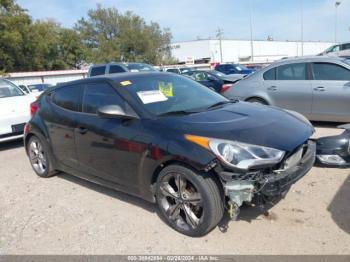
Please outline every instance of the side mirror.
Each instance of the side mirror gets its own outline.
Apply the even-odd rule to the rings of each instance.
[[[100,117],[109,118],[121,118],[130,119],[137,118],[134,116],[129,115],[118,105],[108,105],[106,106],[100,107],[97,112]]]

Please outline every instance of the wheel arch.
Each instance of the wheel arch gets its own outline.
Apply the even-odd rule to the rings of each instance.
[[[260,100],[264,102],[268,105],[271,105],[271,103],[268,98],[261,96],[256,95],[248,97],[243,101],[249,102],[248,101],[252,99],[256,99]]]
[[[206,171],[202,168],[200,168],[192,163],[185,161],[177,159],[171,159],[166,161],[159,164],[153,172],[151,178],[150,185],[152,193],[155,194],[156,188],[156,184],[158,177],[162,170],[168,166],[173,165],[179,165],[187,168],[192,170],[192,171],[204,173],[214,177],[218,181],[220,181],[219,175],[215,172],[211,170],[207,171]]]

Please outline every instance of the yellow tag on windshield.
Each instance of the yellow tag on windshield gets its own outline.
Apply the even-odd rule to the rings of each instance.
[[[173,97],[173,84],[171,82],[165,83],[167,82],[160,82],[158,83],[159,87],[159,91],[165,95],[167,97]]]
[[[127,81],[123,81],[119,83],[123,86],[127,86],[132,84],[132,82],[128,80]]]

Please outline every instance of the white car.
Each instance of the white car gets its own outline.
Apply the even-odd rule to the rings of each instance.
[[[18,139],[23,136],[23,131],[25,123],[30,119],[30,104],[37,99],[33,94],[26,94],[18,87],[9,81],[4,79],[0,79],[0,142],[3,142]]]
[[[330,47],[322,53],[321,54],[321,55],[336,56],[345,57],[349,57],[350,55],[350,42],[346,42],[348,43],[345,43],[334,45]]]

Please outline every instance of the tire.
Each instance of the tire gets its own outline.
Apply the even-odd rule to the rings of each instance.
[[[36,136],[32,136],[29,140],[27,144],[26,148],[32,168],[38,176],[45,178],[51,177],[57,173],[57,171],[53,169],[52,162],[51,158],[52,160],[51,154],[45,141],[43,141]]]
[[[223,216],[224,212],[224,204],[217,180],[209,174],[202,174],[186,167],[181,165],[171,165],[164,168],[160,173],[157,180],[156,191],[156,198],[160,214],[167,224],[180,233],[193,237],[200,237],[205,235],[215,227],[219,223]]]
[[[260,98],[249,98],[251,99],[247,99],[246,101],[251,103],[255,103],[264,105],[268,105],[268,103],[264,100]]]

